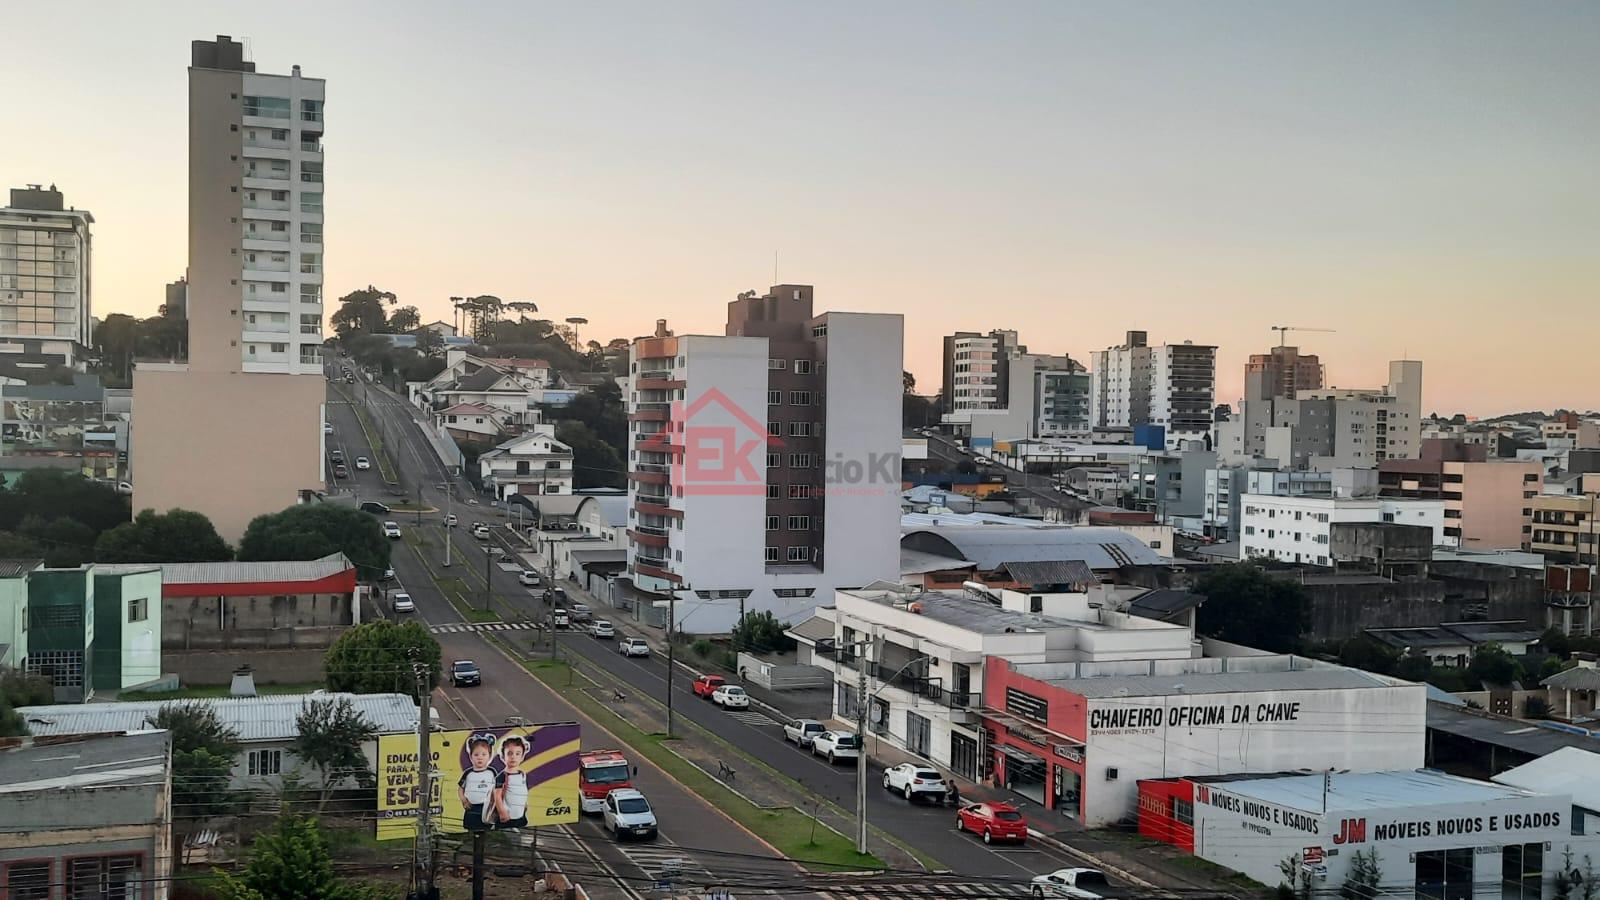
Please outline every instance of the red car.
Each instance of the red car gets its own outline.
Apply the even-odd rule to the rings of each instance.
[[[694,694],[703,699],[710,699],[713,692],[725,683],[725,678],[715,675],[703,675],[693,680],[692,689]]]
[[[985,843],[1006,840],[1025,842],[1028,834],[1027,822],[1014,806],[1004,803],[974,803],[959,809],[956,826],[958,830],[981,835]]]

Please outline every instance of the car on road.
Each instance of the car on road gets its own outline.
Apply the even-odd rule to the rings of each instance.
[[[395,570],[391,567],[385,569],[382,578],[386,581],[395,579]]]
[[[334,467],[334,474],[336,478],[349,478],[349,472],[346,466],[342,463],[337,463]]]
[[[482,684],[481,673],[475,662],[469,659],[462,659],[451,662],[450,679],[452,685],[457,687],[468,686],[478,686]]]
[[[812,737],[810,746],[813,754],[825,757],[830,764],[843,760],[859,761],[860,751],[860,741],[854,733],[845,731],[824,731]]]
[[[375,501],[365,501],[360,504],[359,508],[363,511],[376,515],[386,515],[391,512],[390,508],[385,504]]]
[[[644,795],[635,788],[618,788],[606,794],[602,814],[604,827],[619,841],[630,838],[654,839],[658,832],[658,823],[651,807]]]
[[[394,612],[399,613],[411,613],[415,612],[415,605],[409,594],[405,592],[398,592],[392,595],[392,607]]]
[[[458,517],[452,513],[445,516],[444,523],[445,527],[455,527],[458,523]]]
[[[551,618],[553,628],[567,628],[571,625],[568,613],[563,608],[557,608],[552,611]]]
[[[473,528],[472,533],[474,537],[481,541],[487,541],[490,536],[490,530],[487,525],[479,524]]]
[[[355,381],[355,377],[352,375],[346,375],[344,381],[348,384],[353,384]]]
[[[569,612],[572,618],[575,623],[583,623],[592,620],[592,612],[589,606],[583,603],[572,603],[569,607]]]
[[[643,638],[626,638],[619,643],[619,652],[626,657],[647,657],[651,654],[648,643]]]
[[[726,683],[726,679],[716,675],[701,675],[692,682],[692,692],[697,696],[709,700],[714,692]]]
[[[358,470],[369,470],[371,467],[370,461],[366,457],[362,456],[355,459],[355,468]]]
[[[330,451],[329,456],[330,460],[335,463],[342,463],[344,460],[344,456],[342,450],[338,449],[334,449]]]
[[[920,797],[942,800],[947,793],[948,787],[941,774],[930,767],[913,763],[904,763],[886,769],[883,780],[883,785],[886,790],[902,794],[907,801]]]
[[[399,526],[396,521],[384,521],[382,528],[385,536],[392,539],[396,539],[401,538],[402,534]]]
[[[592,636],[598,639],[610,639],[615,637],[614,628],[610,622],[605,620],[597,620],[591,624],[589,631]]]
[[[717,688],[710,697],[713,703],[725,709],[747,709],[750,704],[749,696],[742,686],[725,684]]]
[[[795,719],[784,726],[784,738],[802,748],[809,747],[813,738],[828,729],[821,721],[811,719]]]
[[[559,587],[555,587],[546,589],[543,598],[544,602],[549,603],[564,603],[567,599],[567,595],[564,589]]]
[[[334,433],[334,429],[331,422],[324,422],[324,428],[323,430],[325,435],[330,435]]]
[[[518,576],[519,583],[525,586],[537,587],[540,583],[540,577],[536,571],[529,569],[523,569]]]
[[[985,843],[1007,840],[1021,843],[1027,841],[1028,827],[1026,820],[1013,805],[1001,802],[981,802],[966,805],[957,812],[956,830],[980,835]]]
[[[1070,867],[1034,877],[1031,882],[1030,891],[1034,898],[1073,898],[1077,900],[1102,900],[1111,896],[1113,889],[1103,872],[1097,869],[1080,867]]]

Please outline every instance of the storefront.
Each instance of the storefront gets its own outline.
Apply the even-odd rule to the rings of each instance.
[[[985,666],[983,724],[989,738],[981,758],[992,768],[993,783],[1096,828],[1133,818],[1138,801],[1137,783],[1144,778],[1329,769],[1372,771],[1422,766],[1425,743],[1426,687],[1291,655],[1173,660],[1129,660],[1105,663],[1016,663],[990,656]]]
[[[1600,858],[1600,836],[1574,834],[1570,795],[1543,794],[1422,770],[1374,773],[1283,774],[1243,778],[1203,777],[1144,780],[1139,785],[1139,830],[1142,835],[1177,846],[1269,886],[1288,883],[1299,892],[1333,896],[1357,886],[1372,888],[1371,895],[1463,900],[1474,897],[1533,900],[1552,895],[1557,873],[1583,867],[1585,858]]]

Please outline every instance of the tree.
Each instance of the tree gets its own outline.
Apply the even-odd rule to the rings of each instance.
[[[245,869],[238,873],[219,872],[219,894],[228,900],[300,900],[304,898],[323,898],[327,900],[363,900],[394,895],[392,890],[342,881],[334,871],[332,856],[325,838],[313,819],[287,815],[277,820],[272,829],[258,835],[252,843]]]
[[[118,493],[113,487],[89,480],[78,473],[58,470],[37,469],[24,472],[10,488],[0,492],[0,530],[18,530],[23,521],[31,515],[46,520],[65,516],[88,527],[94,536],[131,519],[130,504],[127,497]]]
[[[217,532],[211,521],[202,513],[174,508],[162,514],[146,508],[132,520],[101,534],[95,543],[94,559],[99,562],[206,562],[232,560],[233,551]]]
[[[1478,682],[1486,688],[1491,685],[1507,685],[1521,678],[1521,667],[1513,656],[1496,643],[1487,641],[1476,648],[1468,665],[1467,674],[1470,680]]]
[[[938,423],[938,407],[936,401],[910,392],[903,394],[902,403],[902,424],[904,428],[915,428],[928,427]]]
[[[13,737],[24,736],[30,733],[25,720],[15,709],[22,707],[51,704],[54,699],[54,690],[51,682],[40,676],[27,674],[15,669],[0,667],[0,737]]]
[[[414,306],[406,306],[395,309],[388,317],[387,324],[390,331],[397,334],[410,332],[418,328],[421,324],[419,310]]]
[[[400,692],[417,696],[416,681],[413,670],[414,660],[426,666],[430,674],[430,683],[437,685],[440,673],[441,650],[438,643],[421,623],[411,620],[401,623],[386,619],[364,623],[344,632],[329,649],[324,659],[327,686],[330,691],[358,693],[377,693]]]
[[[908,371],[903,371],[902,375],[903,383],[903,393],[910,394],[915,392],[916,380],[914,375]]]
[[[234,798],[228,790],[235,757],[240,748],[239,734],[223,724],[211,706],[197,702],[170,703],[146,721],[149,726],[171,732],[172,746],[172,804],[175,816],[197,818],[225,813],[234,805]]]
[[[49,567],[75,567],[90,561],[97,536],[95,531],[83,523],[61,515],[45,516],[31,513],[17,526],[19,534],[40,544],[44,549],[44,564]]]
[[[623,458],[616,448],[600,438],[592,428],[579,421],[569,420],[557,423],[556,439],[570,447],[573,453],[573,478],[575,488],[602,486],[620,487],[624,484]]]
[[[444,337],[436,330],[431,328],[419,328],[413,332],[416,338],[415,350],[425,357],[432,357],[440,353],[445,347]]]
[[[304,704],[297,718],[297,738],[290,744],[296,756],[317,770],[320,776],[321,794],[318,810],[320,816],[338,783],[347,778],[353,778],[361,788],[372,788],[376,782],[362,749],[362,744],[376,739],[377,727],[356,709],[348,696],[335,699],[313,699]]]
[[[350,293],[340,298],[340,306],[331,316],[330,321],[339,337],[344,340],[355,334],[383,332],[387,327],[387,307],[395,304],[398,300],[394,293],[381,290],[371,285]]]
[[[1199,610],[1197,628],[1202,635],[1275,652],[1291,652],[1299,646],[1300,636],[1311,627],[1309,604],[1303,585],[1271,576],[1252,563],[1242,562],[1213,568],[1198,580],[1194,590],[1207,598]]]
[[[1341,900],[1371,900],[1380,894],[1379,885],[1382,879],[1382,873],[1379,865],[1377,848],[1365,852],[1357,850],[1352,856],[1346,877],[1340,890]]]
[[[759,612],[750,612],[741,617],[731,634],[731,641],[735,649],[756,652],[786,651],[794,649],[795,641],[783,632],[788,628],[787,623],[779,623],[770,611],[764,610]]]
[[[1400,679],[1419,683],[1428,681],[1432,673],[1432,661],[1426,654],[1411,654],[1399,658],[1396,662],[1393,675]]]
[[[1340,647],[1339,656],[1340,664],[1353,668],[1381,674],[1389,674],[1394,670],[1397,660],[1398,654],[1390,648],[1365,635],[1345,641]]]
[[[356,509],[324,503],[292,506],[280,512],[258,516],[250,522],[239,546],[237,559],[245,561],[290,560],[311,560],[341,552],[370,576],[376,576],[389,566],[391,547],[376,519]]]

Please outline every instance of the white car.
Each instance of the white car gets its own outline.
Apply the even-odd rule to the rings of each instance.
[[[368,470],[372,467],[368,458],[364,457],[358,457],[355,461],[355,467],[359,470]]]
[[[490,538],[490,530],[488,526],[479,524],[472,531],[473,536],[479,540],[486,541]]]
[[[415,606],[413,601],[409,594],[405,592],[398,592],[392,595],[392,607],[394,612],[399,613],[411,613],[415,612]]]
[[[324,422],[324,434],[330,435],[334,433],[334,429],[331,422]]]
[[[605,620],[597,620],[591,624],[589,630],[591,635],[598,639],[612,639],[615,635],[614,628],[610,622]]]
[[[883,787],[888,791],[901,793],[908,802],[918,796],[941,799],[946,795],[948,788],[941,774],[937,771],[927,766],[910,763],[904,763],[886,769],[883,780]]]
[[[825,731],[813,736],[811,743],[811,750],[814,755],[823,756],[831,763],[841,760],[860,760],[860,743],[855,733],[844,731]]]
[[[626,657],[648,657],[650,653],[649,645],[643,638],[626,638],[619,643],[619,652]]]
[[[1062,868],[1050,873],[1034,877],[1031,882],[1031,895],[1036,898],[1056,897],[1073,898],[1077,900],[1101,900],[1110,896],[1111,886],[1101,870],[1090,868]]]
[[[749,706],[749,697],[742,686],[724,684],[713,691],[710,698],[713,703],[726,709],[743,709]]]
[[[394,569],[392,567],[384,569],[383,580],[392,580],[396,577]]]
[[[536,571],[529,569],[522,569],[518,576],[519,583],[525,586],[537,587],[540,583],[540,577]]]
[[[797,719],[785,725],[784,730],[785,739],[803,748],[809,747],[813,737],[827,730],[827,726],[818,720],[808,719]]]
[[[447,514],[444,520],[445,527],[455,527],[458,523],[458,517],[453,514]]]
[[[658,832],[658,823],[649,803],[641,792],[633,788],[619,788],[609,792],[605,798],[602,812],[604,825],[619,841],[629,838],[654,839]]]
[[[386,521],[383,525],[383,531],[386,537],[393,539],[398,539],[402,537],[400,527],[395,521]]]

